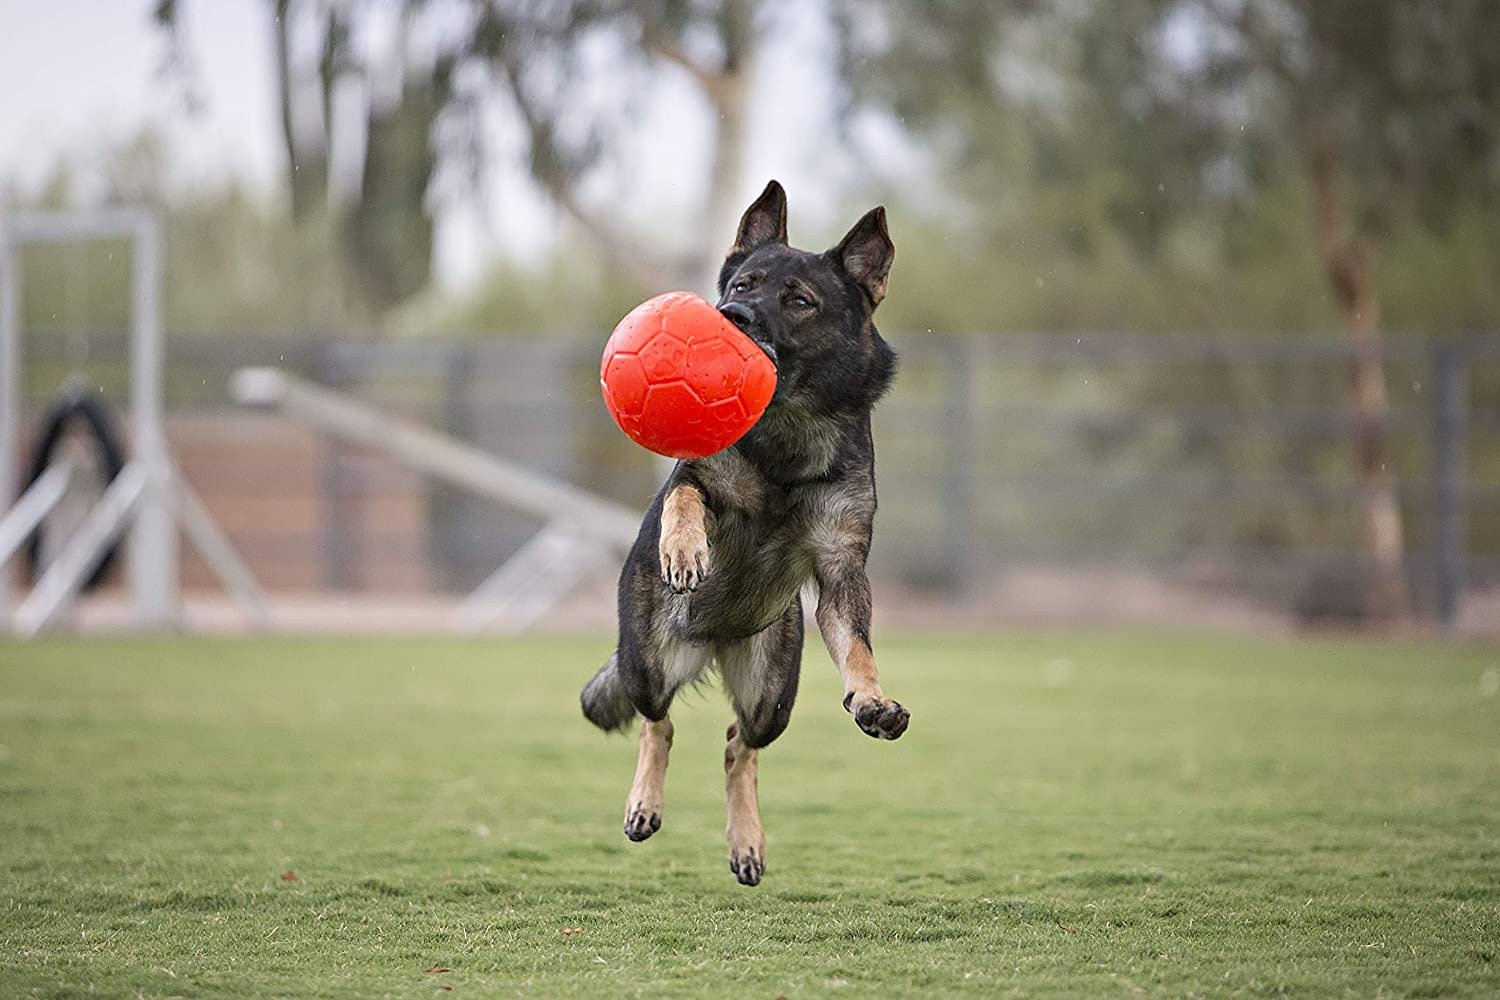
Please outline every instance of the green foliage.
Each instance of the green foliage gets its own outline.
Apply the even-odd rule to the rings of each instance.
[[[1099,219],[1086,224],[1066,198],[1038,199],[1021,218],[992,234],[949,224],[891,199],[897,262],[880,319],[883,328],[907,338],[927,331],[1330,332],[1338,324],[1309,235],[1297,214],[1301,192],[1290,187],[1268,194],[1220,233],[1197,222],[1176,224],[1162,235],[1163,252],[1144,256]],[[235,187],[183,196],[165,205],[167,241],[166,318],[171,332],[247,334],[328,331],[344,336],[382,332],[451,336],[601,334],[653,289],[605,265],[591,247],[570,242],[533,265],[502,261],[473,291],[456,296],[427,293],[380,319],[364,301],[322,225],[294,226],[276,208]],[[1437,334],[1500,328],[1500,216],[1473,214],[1457,221],[1444,235],[1420,229],[1397,233],[1383,246],[1377,262],[1387,326],[1400,333]],[[123,243],[36,247],[25,252],[25,325],[35,332],[123,328],[128,318],[129,253]]]
[[[1423,333],[1495,331],[1500,329],[1500,213],[1474,211],[1454,220],[1440,232],[1424,228],[1406,229],[1384,242],[1376,266],[1382,292],[1382,309],[1385,325],[1393,331]]]
[[[894,209],[892,231],[898,250],[889,297],[880,310],[881,328],[909,335],[926,331],[1136,332],[1332,334],[1341,321],[1327,289],[1313,235],[1302,214],[1305,195],[1300,185],[1288,184],[1265,192],[1251,209],[1236,212],[1216,226],[1199,219],[1182,219],[1162,229],[1157,253],[1142,253],[1102,218],[1083,219],[1074,200],[1040,197],[1004,227],[982,232]],[[1500,217],[1476,213],[1457,220],[1441,234],[1417,226],[1395,232],[1380,246],[1376,264],[1386,325],[1394,335],[1440,335],[1500,329]]]
[[[359,294],[340,246],[332,241],[329,228],[320,218],[293,225],[283,217],[277,207],[260,202],[234,187],[174,203],[168,210],[167,322],[170,330],[183,332],[292,333],[332,331],[357,337],[379,329],[376,306]]]
[[[1418,336],[1495,329],[1500,320],[1493,275],[1500,273],[1500,170],[1500,63],[1492,40],[1500,30],[1500,7],[1472,0],[1242,0],[1127,0],[1121,3],[904,4],[879,0],[846,0],[845,65],[852,111],[888,115],[935,153],[959,205],[919,242],[915,277],[909,252],[899,256],[885,325],[1058,331],[1327,332],[1359,321]],[[1115,437],[1089,467],[1153,469],[1212,482],[1230,471],[1268,483],[1264,498],[1231,497],[1198,518],[1173,519],[1179,542],[1248,544],[1258,549],[1312,543],[1347,550],[1366,537],[1327,504],[1271,487],[1279,477],[1354,478],[1375,485],[1376,470],[1418,477],[1431,467],[1419,435],[1382,433],[1362,466],[1330,437],[1244,435],[1214,449],[1199,447],[1185,419],[1176,447],[1148,426]],[[1312,379],[1303,373],[1199,364],[1136,372],[1121,364],[1099,373],[1093,391],[1125,405],[1327,407],[1349,398],[1348,376],[1325,364]],[[1386,372],[1397,408],[1421,417],[1420,372]],[[1018,534],[1049,522],[1044,511],[1017,511],[1008,529]],[[1425,514],[1418,499],[1403,511],[1417,541]],[[1496,396],[1477,382],[1471,397],[1478,409],[1492,409]],[[919,290],[937,289],[932,301],[900,297],[911,278]],[[1474,448],[1479,479],[1492,479],[1494,464]],[[1053,453],[1060,460],[1078,453],[1071,440]]]
[[[989,4],[908,4],[877,0],[840,0],[831,4],[850,113],[879,112],[931,152],[947,202],[937,212],[890,191],[898,263],[883,321],[890,329],[1325,331],[1336,325],[1304,177],[1308,128],[1315,124],[1337,142],[1361,218],[1380,232],[1377,273],[1386,325],[1396,331],[1441,332],[1500,326],[1500,218],[1493,146],[1500,114],[1500,65],[1490,40],[1499,8],[1482,0],[1258,1],[1229,5],[1193,0],[1142,0],[1096,5],[1018,0]],[[664,249],[648,235],[626,239],[586,213],[573,187],[626,148],[629,114],[663,68],[732,33],[730,8],[674,3],[641,7],[613,3],[560,5],[541,14],[523,4],[491,4],[411,74],[398,102],[368,109],[370,144],[358,206],[330,209],[322,160],[305,158],[287,175],[295,222],[235,190],[167,198],[163,150],[150,133],[104,157],[112,200],[152,202],[170,212],[169,318],[172,329],[330,328],[513,333],[603,330],[650,288],[640,263]],[[457,92],[449,75],[461,65],[483,70],[481,91],[529,112],[530,166],[539,187],[592,236],[588,248],[571,241],[549,259],[499,265],[479,290],[453,301],[424,285],[430,256],[429,183],[440,164],[477,179],[486,153],[474,133],[479,94]],[[121,262],[105,249],[38,257],[27,320],[40,325],[119,322]],[[320,5],[308,25],[329,43],[322,62],[288,69],[316,98],[337,75],[356,70],[348,32],[375,4]],[[613,34],[628,57],[608,101],[585,109],[547,81],[584,73],[587,50]],[[44,201],[65,204],[75,185],[61,170]],[[154,14],[165,29],[177,29],[182,5],[158,2]],[[266,11],[302,9],[299,0],[281,0]],[[754,30],[778,31],[779,19],[767,16]],[[318,181],[299,197],[296,178]]]
[[[678,704],[664,828],[647,844],[629,845],[619,829],[635,741],[601,736],[577,716],[576,690],[609,649],[607,639],[453,640],[65,640],[1,645],[0,992],[20,997],[82,994],[363,996],[412,994],[582,996],[1096,996],[1110,993],[1491,996],[1500,990],[1500,897],[1495,882],[1500,795],[1493,651],[1445,646],[1103,633],[1095,635],[912,636],[878,641],[886,686],[914,710],[913,728],[896,744],[866,739],[840,710],[838,679],[820,650],[809,649],[800,704],[789,732],[763,754],[760,785],[769,844],[767,881],[753,890],[736,886],[724,863],[721,747],[728,710],[717,692]]]
[[[329,331],[356,335],[376,329],[375,309],[355,289],[346,260],[325,218],[290,221],[276,201],[255,196],[233,181],[220,188],[177,192],[170,190],[167,154],[156,134],[147,131],[115,148],[101,151],[93,172],[101,173],[103,203],[147,206],[156,210],[164,226],[164,322],[168,332],[248,334]],[[23,254],[23,320],[28,331],[40,335],[79,330],[122,330],[128,325],[130,310],[130,254],[127,244],[104,241],[30,247]],[[76,207],[81,169],[61,160],[37,197],[11,202],[16,209],[51,210]]]
[[[357,34],[386,4],[358,3],[323,4],[293,0],[273,0],[260,5],[274,45],[283,175],[292,219],[300,231],[316,233],[360,287],[362,306],[381,315],[427,286],[431,272],[434,219],[427,203],[437,170],[436,134],[440,116],[450,102],[456,53],[448,32],[430,32],[427,45],[357,45]],[[176,0],[157,0],[152,19],[164,35],[168,65],[180,78],[193,75],[181,25],[182,11]],[[337,134],[363,134],[364,162],[359,184],[334,192],[333,151]],[[422,22],[423,3],[407,0],[401,13],[401,35],[432,27]],[[357,100],[335,100],[336,91],[357,80],[362,85],[344,92]],[[316,46],[317,59],[305,58],[308,42]]]
[[[1234,250],[1245,220],[1301,186],[1313,158],[1327,155],[1344,189],[1352,222],[1364,237],[1380,240],[1411,231],[1444,240],[1476,214],[1493,217],[1500,190],[1494,157],[1500,138],[1500,61],[1491,40],[1500,32],[1500,7],[1477,0],[1249,0],[1231,5],[1202,0],[1137,0],[1108,4],[1011,2],[982,5],[888,3],[881,0],[844,0],[853,20],[884,25],[884,31],[848,32],[844,51],[853,108],[893,113],[908,132],[934,146],[966,207],[973,230],[1002,235],[1038,216],[1054,224],[1069,216],[1067,247],[1084,254],[1105,234],[1151,260],[1167,258],[1185,226],[1208,257]],[[1313,199],[1302,196],[1299,229],[1315,233]]]

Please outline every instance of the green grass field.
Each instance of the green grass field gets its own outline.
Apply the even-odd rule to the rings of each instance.
[[[761,759],[761,799],[769,839],[767,879],[755,889],[736,884],[724,855],[721,751],[728,710],[716,688],[680,701],[663,828],[650,842],[630,845],[620,830],[635,741],[594,732],[576,710],[576,692],[608,651],[604,639],[313,641],[103,640],[0,644],[0,996],[122,995],[775,997],[1176,995],[1497,996],[1500,984],[1500,650],[1335,641],[1086,633],[896,637],[878,646],[887,690],[914,710],[910,732],[896,744],[869,740],[840,709],[837,676],[813,636],[792,727]]]

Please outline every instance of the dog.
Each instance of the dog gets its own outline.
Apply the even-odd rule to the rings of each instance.
[[[816,616],[825,644],[843,679],[843,706],[861,730],[877,738],[896,740],[908,729],[909,711],[883,694],[870,643],[871,599],[866,567],[876,505],[871,413],[895,374],[896,357],[871,320],[885,295],[894,253],[883,206],[866,213],[835,247],[819,254],[788,246],[786,192],[774,179],[744,213],[718,279],[719,310],[763,349],[777,368],[777,387],[764,415],[740,440],[720,453],[677,463],[648,510],[618,580],[618,647],[581,693],[583,714],[602,730],[622,730],[641,715],[638,761],[623,823],[629,840],[644,841],[661,827],[664,781],[674,729],[668,713],[675,694],[716,666],[734,710],[725,748],[729,867],[741,884],[758,885],[765,871],[765,839],[757,807],[757,755],[786,729],[796,696],[804,632],[801,592],[816,593]]]

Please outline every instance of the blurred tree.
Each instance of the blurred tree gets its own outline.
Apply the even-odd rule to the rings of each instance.
[[[1403,610],[1403,535],[1386,428],[1387,392],[1380,356],[1380,302],[1375,279],[1375,252],[1402,229],[1451,227],[1472,211],[1494,211],[1500,185],[1500,6],[1488,0],[1128,0],[1106,5],[1018,0],[991,4],[903,4],[888,0],[842,0],[844,60],[855,106],[891,111],[907,126],[935,137],[949,150],[957,182],[981,205],[1013,205],[1009,189],[1044,198],[1061,184],[1079,213],[1065,228],[1076,252],[1085,253],[1102,222],[1145,256],[1163,252],[1161,238],[1186,217],[1209,216],[1218,220],[1220,266],[1233,267],[1235,225],[1292,180],[1304,192],[1307,221],[1353,348],[1348,384],[1359,473],[1365,551],[1374,566],[1366,605],[1372,618],[1387,618]]]
[[[472,46],[493,81],[500,85],[523,123],[529,147],[526,165],[540,188],[607,254],[611,263],[649,287],[691,286],[714,274],[723,249],[716,242],[737,220],[752,69],[764,23],[762,0],[575,0],[541,5],[521,0],[495,0],[483,5]],[[592,207],[582,191],[600,166],[619,166],[636,122],[635,104],[648,92],[655,73],[672,72],[691,82],[705,102],[711,137],[709,161],[687,170],[707,170],[704,200],[689,245],[663,253],[616,226],[611,206]],[[614,101],[589,100],[586,84],[601,85],[620,96]]]
[[[541,190],[603,250],[611,264],[653,288],[697,282],[710,273],[719,249],[706,240],[732,226],[744,151],[750,73],[756,48],[758,0],[569,0],[540,4],[518,0],[474,0],[444,5],[421,0],[266,0],[273,29],[287,189],[294,220],[332,222],[364,296],[378,312],[388,309],[427,285],[432,265],[434,183],[446,161],[467,163],[476,188],[495,159],[515,151],[492,148],[484,116],[497,106],[508,107],[522,126],[525,165]],[[634,119],[628,108],[643,98],[661,72],[675,72],[693,84],[704,100],[712,138],[702,212],[714,225],[696,227],[692,244],[667,252],[613,224],[611,207],[593,204],[583,191],[603,166],[621,166]],[[182,0],[157,0],[154,17],[167,33],[170,65],[191,71],[182,34]],[[357,137],[363,137],[358,183],[341,192],[334,160]],[[371,43],[371,25],[396,18],[396,43],[385,48]]]
[[[1395,230],[1416,226],[1447,228],[1458,212],[1493,209],[1500,188],[1496,157],[1500,145],[1500,7],[1486,0],[1158,0],[1153,47],[1156,74],[1139,78],[1153,104],[1207,136],[1202,169],[1215,167],[1245,187],[1286,168],[1300,172],[1324,270],[1353,346],[1349,371],[1349,398],[1355,417],[1353,444],[1362,483],[1360,504],[1365,550],[1376,568],[1369,581],[1367,615],[1385,619],[1405,610],[1403,528],[1387,430],[1388,392],[1380,352],[1380,301],[1373,264],[1379,245]],[[1234,134],[1251,126],[1267,139],[1260,149],[1247,149]],[[1266,162],[1275,149],[1283,150],[1284,163]]]
[[[412,14],[425,4],[412,0],[400,14],[395,45],[385,51],[356,43],[356,30],[383,5],[355,0],[267,0],[273,35],[284,170],[292,217],[300,226],[329,225],[335,248],[347,254],[360,296],[379,314],[424,288],[432,273],[433,221],[425,199],[438,162],[429,138],[437,116],[451,99],[453,68],[462,50],[453,44],[424,47],[409,44]],[[167,33],[172,53],[184,52],[181,0],[158,0],[153,15]],[[358,183],[339,184],[333,173],[334,157],[364,140]],[[167,64],[189,73],[192,64],[181,55],[172,55]],[[339,99],[358,93],[363,101]]]

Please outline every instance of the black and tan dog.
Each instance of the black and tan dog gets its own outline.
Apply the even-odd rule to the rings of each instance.
[[[583,713],[602,729],[619,729],[642,715],[637,771],[626,805],[625,832],[632,841],[644,840],[660,828],[665,774],[674,729],[667,713],[677,691],[715,664],[736,712],[725,751],[730,868],[744,885],[758,884],[765,869],[765,849],[757,802],[756,755],[786,728],[797,690],[804,626],[800,594],[805,586],[816,590],[818,627],[844,681],[844,707],[868,735],[895,740],[908,728],[908,711],[882,693],[870,646],[871,597],[865,568],[876,507],[871,411],[894,375],[895,354],[877,332],[871,316],[884,297],[894,253],[882,207],[867,212],[835,248],[820,254],[788,247],[785,191],[773,180],[745,213],[719,278],[720,310],[766,351],[779,371],[776,392],[762,419],[735,445],[710,457],[678,463],[651,506],[620,576],[618,649],[582,692]]]

